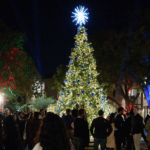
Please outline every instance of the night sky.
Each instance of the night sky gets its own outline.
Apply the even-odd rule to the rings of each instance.
[[[78,1],[76,0],[54,0],[56,1],[48,0],[0,0],[0,17],[7,25],[20,32],[25,33],[27,39],[25,45],[25,49],[33,58],[40,74],[44,77],[48,76],[55,73],[57,68],[60,64],[67,65],[69,61],[69,57],[71,50],[74,46],[74,37],[77,32],[77,26],[72,22],[71,13],[75,7],[81,5],[87,7],[90,14],[88,22],[85,27],[88,29],[88,34],[89,36],[105,27],[106,30],[115,30],[120,31],[126,26],[128,26],[127,19],[129,10],[134,12],[137,8],[142,7],[144,8],[146,5],[150,4],[149,0],[83,0]]]

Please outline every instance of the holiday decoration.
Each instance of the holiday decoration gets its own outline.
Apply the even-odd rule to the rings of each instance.
[[[82,26],[79,26],[77,35],[75,37],[75,48],[73,49],[72,50],[70,58],[70,62],[68,66],[68,72],[73,72],[73,74],[68,73],[67,75],[66,73],[66,80],[70,81],[69,82],[65,82],[65,84],[61,86],[67,90],[65,91],[70,91],[68,95],[68,92],[64,92],[64,96],[61,95],[62,92],[60,91],[57,103],[57,107],[61,110],[59,113],[65,113],[66,109],[70,109],[73,110],[76,104],[83,105],[84,105],[88,120],[90,126],[91,121],[98,116],[98,111],[103,108],[104,110],[105,116],[108,116],[109,112],[109,105],[106,100],[104,95],[99,91],[103,91],[102,90],[97,80],[97,76],[99,75],[96,69],[96,61],[93,57],[92,51],[93,53],[93,49],[88,42],[87,39],[86,29]],[[86,21],[86,17],[88,17],[84,14],[77,14],[80,13],[85,12],[84,7],[79,7],[81,8],[75,8],[76,12],[74,13],[76,17],[74,21],[75,21],[80,25],[84,24]],[[85,19],[81,17],[86,16]],[[63,101],[63,104],[61,104],[61,101]]]
[[[84,94],[84,91],[81,91],[82,94]]]
[[[94,93],[91,93],[91,96],[94,96]]]
[[[79,7],[75,8],[75,12],[73,12],[74,16],[71,16],[74,18],[73,22],[76,21],[76,26],[77,24],[81,25],[86,23],[88,18],[88,16],[86,16],[90,13],[87,13],[87,9],[85,9],[85,8],[81,6],[78,8]]]
[[[78,57],[76,57],[75,60],[76,62],[78,59]]]
[[[76,81],[73,81],[73,84],[76,84]]]
[[[89,106],[92,106],[92,103],[89,103]]]

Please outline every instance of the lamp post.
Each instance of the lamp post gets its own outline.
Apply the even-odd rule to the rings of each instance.
[[[3,94],[0,94],[0,111],[3,112],[4,99]]]

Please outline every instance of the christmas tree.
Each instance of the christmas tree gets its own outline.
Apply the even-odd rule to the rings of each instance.
[[[91,45],[88,41],[85,27],[81,26],[81,22],[79,27],[77,35],[75,37],[75,48],[72,49],[69,63],[68,67],[68,71],[66,73],[66,77],[64,81],[64,85],[62,85],[62,88],[59,93],[59,97],[57,102],[58,110],[59,114],[65,113],[66,109],[68,109],[68,108],[72,110],[75,106],[76,104],[83,105],[84,105],[85,109],[88,119],[89,123],[91,123],[93,119],[97,117],[98,115],[98,111],[102,108],[107,116],[109,113],[109,104],[107,103],[106,96],[104,95],[102,90],[99,84],[97,79],[98,73],[96,69],[96,61],[93,57],[93,48],[89,45]]]

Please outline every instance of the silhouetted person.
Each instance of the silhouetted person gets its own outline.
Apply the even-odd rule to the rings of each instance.
[[[37,143],[33,149],[34,150],[71,150],[71,147],[69,137],[68,137],[65,125],[63,119],[61,118],[57,115],[49,112],[43,120],[42,126],[41,126],[39,134],[37,134],[36,143],[37,141]]]
[[[121,150],[122,136],[123,131],[124,121],[122,116],[123,114],[123,107],[119,107],[118,109],[118,113],[115,120],[115,134],[116,146],[117,150]]]
[[[125,131],[126,141],[127,139],[127,145],[126,149],[129,150],[135,150],[133,139],[133,135],[129,134],[131,133],[132,117],[134,116],[133,110],[132,109],[128,115],[128,117],[125,121],[124,127]]]
[[[4,134],[5,132],[4,136],[4,140],[5,150],[18,150],[19,148],[19,133],[17,129],[17,127],[13,118],[14,117],[10,115],[6,117],[4,123],[3,122]]]
[[[28,141],[29,147],[31,150],[34,146],[34,139],[36,136],[41,126],[42,121],[43,120],[39,119],[39,113],[38,112],[34,112],[34,119],[32,119],[28,122],[27,127],[28,131],[27,129]]]
[[[78,113],[79,105],[77,103],[75,109],[72,110],[72,117],[73,115],[76,119],[78,117]]]
[[[66,112],[67,115],[64,117],[64,121],[69,134],[69,138],[72,139],[73,139],[74,130],[73,129],[72,124],[75,120],[74,116],[72,116],[71,111],[70,109],[67,109]]]
[[[111,124],[105,119],[103,117],[104,113],[101,109],[98,113],[99,117],[93,120],[93,122],[92,122],[90,130],[92,135],[93,135],[94,139],[94,150],[98,150],[99,143],[101,146],[101,150],[105,150],[106,146],[107,137],[111,134],[112,130]],[[95,127],[95,132],[93,132],[93,130]]]
[[[78,117],[75,119],[74,124],[74,144],[75,150],[84,150],[85,146],[85,141],[88,129],[88,125],[86,121],[83,119],[84,115],[84,110],[82,109],[80,109],[78,113]]]
[[[133,110],[134,111],[134,115],[132,120],[132,124],[131,133],[130,135],[133,135],[133,137],[135,148],[136,150],[140,150],[140,141],[142,136],[143,128],[143,119],[138,112],[139,110],[137,106],[135,106]]]

